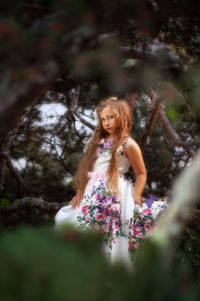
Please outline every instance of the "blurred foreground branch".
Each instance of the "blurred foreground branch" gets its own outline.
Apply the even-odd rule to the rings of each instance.
[[[191,165],[183,170],[175,182],[172,190],[173,196],[168,209],[165,214],[161,218],[157,227],[153,234],[151,239],[159,246],[163,249],[167,262],[171,262],[172,258],[174,254],[174,248],[175,248],[184,225],[192,216],[192,211],[195,217],[197,210],[196,208],[193,212],[194,206],[200,199],[200,149],[196,154],[192,161]]]

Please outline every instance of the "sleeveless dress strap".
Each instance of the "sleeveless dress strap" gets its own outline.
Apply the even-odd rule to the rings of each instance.
[[[127,136],[119,147],[119,152],[123,157],[124,155],[124,150],[127,143],[129,139],[134,139],[130,136],[128,136],[128,138]]]
[[[131,136],[127,136],[129,137],[126,137],[122,143],[122,144],[123,156],[124,154],[124,150],[127,143],[129,139],[133,139],[134,140]]]

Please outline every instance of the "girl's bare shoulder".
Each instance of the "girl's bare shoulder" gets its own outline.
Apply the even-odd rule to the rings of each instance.
[[[125,156],[128,157],[130,153],[141,152],[140,148],[138,144],[135,139],[130,136],[128,137],[127,137],[125,145],[124,152]]]

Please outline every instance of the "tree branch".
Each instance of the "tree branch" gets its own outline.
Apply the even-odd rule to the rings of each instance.
[[[134,111],[135,106],[135,102],[137,94],[137,92],[136,92],[129,94],[125,97],[128,101],[131,111],[132,116]]]
[[[31,189],[29,188],[23,179],[19,174],[17,171],[14,167],[11,161],[9,156],[7,156],[7,164],[11,172],[14,176],[18,183],[24,187],[26,191],[29,195],[32,193]]]
[[[72,111],[74,115],[78,117],[81,122],[88,127],[93,130],[95,129],[95,126],[91,123],[83,118],[82,117],[79,113],[78,110],[78,105],[80,90],[80,85],[75,88],[71,89],[69,93],[69,96],[73,105],[73,107]]]
[[[12,130],[10,130],[4,138],[1,144],[0,145],[0,192],[2,191],[4,187],[5,177],[6,167],[9,154],[11,145],[18,131],[19,127],[19,122],[18,125]]]
[[[190,146],[194,145],[192,144],[194,143],[183,142],[185,141],[180,140],[179,136],[175,130],[173,128],[168,118],[167,117],[165,112],[163,106],[162,106],[159,111],[159,117],[165,128],[170,141],[174,146],[180,146],[185,148],[188,152],[191,158],[193,155],[190,150]],[[153,98],[155,97],[155,92],[151,89],[150,88],[147,92],[147,93],[152,100],[153,102]]]
[[[178,146],[184,147],[188,152],[191,158],[193,155],[190,150],[190,146],[194,145],[192,144],[194,143],[190,143],[182,141],[181,141],[177,133],[173,128],[168,118],[167,117],[165,112],[163,108],[162,107],[159,113],[159,117],[165,128],[170,141],[173,145]]]
[[[162,105],[162,101],[160,97],[152,90],[149,91],[149,92],[152,96],[153,94],[153,100],[152,104],[149,109],[149,114],[146,121],[146,124],[144,132],[142,136],[140,145],[141,147],[142,153],[144,153],[146,146],[148,137],[151,135],[155,124],[156,118]]]
[[[13,204],[6,206],[0,206],[0,216],[3,216],[7,218],[12,214],[15,213],[15,214],[19,212],[19,217],[22,210],[25,210],[26,213],[24,214],[27,214],[27,211],[33,212],[36,209],[40,210],[41,212],[48,213],[54,213],[58,210],[63,206],[67,204],[65,203],[63,203],[47,202],[43,200],[38,198],[27,197],[19,200],[16,200]]]

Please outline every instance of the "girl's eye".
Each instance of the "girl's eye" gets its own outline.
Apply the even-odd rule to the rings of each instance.
[[[115,118],[113,117],[115,116],[110,116],[105,119],[109,120]],[[103,119],[102,117],[101,122],[105,121],[104,117]]]

